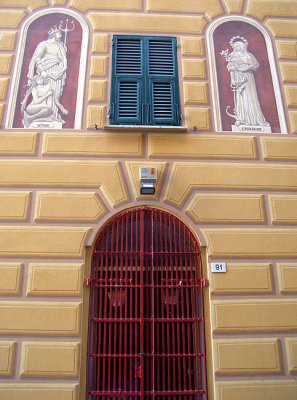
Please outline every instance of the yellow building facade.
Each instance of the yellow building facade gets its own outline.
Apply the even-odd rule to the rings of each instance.
[[[88,325],[88,279],[91,268],[91,257],[96,237],[108,221],[126,210],[143,206],[164,210],[178,218],[190,229],[200,246],[204,273],[209,285],[204,288],[208,394],[208,400],[295,400],[297,396],[297,166],[297,43],[297,5],[296,1],[274,0],[31,0],[0,0],[0,152],[1,156],[0,181],[0,400],[29,400],[41,397],[45,400],[80,400],[85,398]],[[16,93],[21,84],[21,65],[24,69],[30,22],[55,13],[75,17],[82,25],[80,85],[72,95],[77,97],[75,113],[77,117],[72,128],[14,127],[13,122],[19,99]],[[113,35],[171,36],[177,39],[178,78],[182,121],[181,126],[111,125],[108,119],[113,62],[112,57]],[[230,21],[249,24],[263,34],[267,45],[267,62],[270,66],[275,98],[274,112],[280,128],[270,132],[225,130],[219,67],[214,38],[215,28]],[[140,194],[139,170],[142,166],[157,169],[156,192],[152,195]],[[211,263],[226,263],[226,273],[212,272]],[[239,31],[233,30],[229,39],[242,36]]]

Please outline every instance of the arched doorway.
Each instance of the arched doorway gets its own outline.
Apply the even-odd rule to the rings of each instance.
[[[92,269],[90,281],[90,296],[87,389],[87,400],[109,400],[113,399],[146,400],[152,399],[163,400],[207,400],[203,302],[203,287],[205,281],[202,276],[202,263],[198,244],[190,230],[176,217],[164,211],[147,207],[141,207],[122,213],[109,222],[101,232],[95,243],[92,259]]]

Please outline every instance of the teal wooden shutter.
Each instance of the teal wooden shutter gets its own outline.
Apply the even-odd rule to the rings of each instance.
[[[176,47],[177,49],[176,39],[171,37],[152,37],[148,39],[148,76],[149,98],[150,108],[149,119],[151,124],[164,125],[180,125],[180,120],[179,93],[178,86],[178,75],[177,66]]]
[[[142,108],[144,92],[144,84],[143,51],[143,44],[141,38],[137,37],[122,36],[115,36],[113,43],[113,70],[111,98],[111,105],[110,114],[111,122],[115,124],[142,124]]]
[[[181,120],[180,115],[178,77],[176,47],[177,49],[176,39],[172,37],[115,36],[113,43],[113,64],[110,118],[112,124],[138,124],[161,125],[179,125]]]

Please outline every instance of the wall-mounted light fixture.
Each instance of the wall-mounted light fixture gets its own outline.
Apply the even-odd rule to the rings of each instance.
[[[139,178],[141,183],[140,194],[143,195],[153,195],[155,192],[155,188],[157,177],[157,169],[154,167],[140,167],[139,170]]]

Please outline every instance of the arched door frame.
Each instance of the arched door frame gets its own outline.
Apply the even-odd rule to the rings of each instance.
[[[199,241],[197,238],[197,233],[186,223],[179,217],[175,215],[170,211],[162,209],[158,207],[152,207],[140,206],[138,207],[133,207],[125,211],[124,210],[110,218],[106,217],[104,225],[102,226],[97,235],[92,248],[88,248],[87,253],[87,258],[88,272],[86,269],[86,274],[89,275],[90,271],[91,258],[94,250],[94,246],[99,238],[103,231],[110,223],[118,218],[122,215],[126,213],[132,212],[138,209],[149,209],[164,213],[170,216],[178,221],[190,232],[192,239],[197,245],[203,261],[205,267],[205,261],[206,251],[205,247],[199,245]],[[84,360],[86,348],[86,344],[83,340],[82,359],[82,378],[81,387],[82,389],[81,394],[82,398],[85,398],[84,390],[85,382],[83,375],[84,375],[83,371],[85,370]],[[86,324],[86,314],[88,314],[87,308],[89,288],[85,291],[84,302],[84,318],[85,323],[83,325],[85,328]],[[208,299],[208,295],[203,294],[206,299],[206,303],[205,305],[208,311],[209,306]],[[208,362],[207,368],[211,377],[211,362]],[[209,321],[206,317],[206,328],[209,332]],[[207,346],[208,358],[210,354],[210,347],[207,343]],[[87,334],[86,329],[84,329],[84,338]],[[211,399],[211,393],[209,393],[209,399]],[[203,274],[205,278],[205,269]]]

